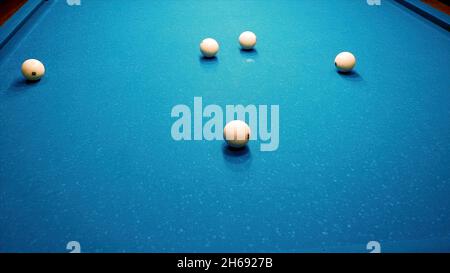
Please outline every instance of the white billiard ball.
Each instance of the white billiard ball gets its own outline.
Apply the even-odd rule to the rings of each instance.
[[[250,31],[244,31],[239,37],[239,42],[242,48],[246,50],[248,50],[253,49],[257,42],[257,39],[256,34]]]
[[[45,68],[43,64],[39,60],[33,59],[28,59],[22,64],[22,68],[21,68],[23,76],[28,80],[31,81],[36,81],[40,79],[44,76],[45,72]]]
[[[234,120],[228,123],[227,123],[225,127],[223,132],[224,138],[228,145],[234,148],[241,148],[245,146],[248,142],[250,139],[251,133],[250,128],[244,121],[238,120]]]
[[[218,42],[214,39],[210,38],[205,38],[200,44],[200,50],[204,57],[211,58],[215,56],[218,52],[219,50],[219,46]]]
[[[335,65],[337,69],[341,72],[350,72],[355,67],[356,63],[356,59],[354,55],[352,53],[348,52],[343,52],[339,54],[338,54],[335,59]]]

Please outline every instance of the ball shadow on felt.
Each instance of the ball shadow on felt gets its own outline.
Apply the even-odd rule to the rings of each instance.
[[[225,164],[226,164],[228,168],[234,171],[244,171],[248,170],[251,164],[252,158],[251,151],[247,145],[241,148],[234,148],[223,142],[222,147],[222,152]]]

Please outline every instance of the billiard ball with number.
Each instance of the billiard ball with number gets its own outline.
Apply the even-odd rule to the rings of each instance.
[[[354,55],[352,53],[348,52],[343,52],[339,54],[338,54],[335,59],[335,65],[339,72],[348,72],[352,71],[356,64],[356,59]]]
[[[228,123],[227,123],[225,127],[223,132],[224,138],[227,143],[230,147],[237,148],[241,148],[245,146],[247,144],[250,139],[251,133],[250,127],[243,121],[239,120],[234,120]]]
[[[37,81],[41,79],[44,76],[45,72],[45,68],[43,64],[39,60],[33,59],[28,59],[22,64],[22,68],[21,68],[23,76],[28,80],[31,81]]]

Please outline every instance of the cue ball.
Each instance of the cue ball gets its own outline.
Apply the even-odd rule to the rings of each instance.
[[[27,59],[22,65],[22,73],[25,78],[30,81],[36,81],[40,79],[44,76],[45,72],[45,68],[43,64],[39,60],[33,59]]]
[[[211,58],[215,56],[219,50],[219,46],[218,42],[214,39],[210,38],[205,38],[200,44],[200,50],[204,57]]]
[[[335,65],[337,69],[341,72],[349,72],[355,67],[356,63],[356,59],[354,55],[352,53],[348,52],[341,52],[343,53],[338,54],[335,59]]]
[[[248,50],[253,49],[256,44],[257,40],[257,38],[255,34],[253,32],[249,31],[244,31],[239,37],[239,42],[242,48],[246,50]]]
[[[225,125],[223,133],[224,134],[224,138],[228,145],[234,148],[242,148],[249,142],[251,133],[250,128],[244,121],[238,120],[234,120],[228,123]]]

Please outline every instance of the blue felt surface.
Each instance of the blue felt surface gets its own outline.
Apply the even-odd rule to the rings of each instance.
[[[69,6],[63,1],[47,1],[14,38],[0,61],[0,252],[65,252],[66,242],[76,240],[86,252],[217,252],[278,252],[335,251],[364,252],[367,241],[380,240],[384,251],[450,251],[450,53],[450,36],[448,32],[392,1],[382,1],[382,6],[368,6],[365,1],[150,1],[138,0],[126,2],[112,1],[83,1],[81,6]],[[221,141],[176,142],[171,137],[171,109],[176,103],[192,106],[194,96],[202,96],[204,104],[276,104],[280,106],[280,148],[274,152],[260,152],[258,141],[251,141],[247,155],[235,156],[224,151]],[[47,68],[47,75],[35,85],[24,82],[20,73],[22,60],[33,57],[42,60]],[[351,51],[359,58],[355,75],[336,74],[333,63],[336,54],[345,50]],[[206,62],[199,58],[198,43],[207,36],[215,37],[222,46],[216,61]],[[252,29],[259,37],[256,52],[240,52],[237,41],[239,32]]]

